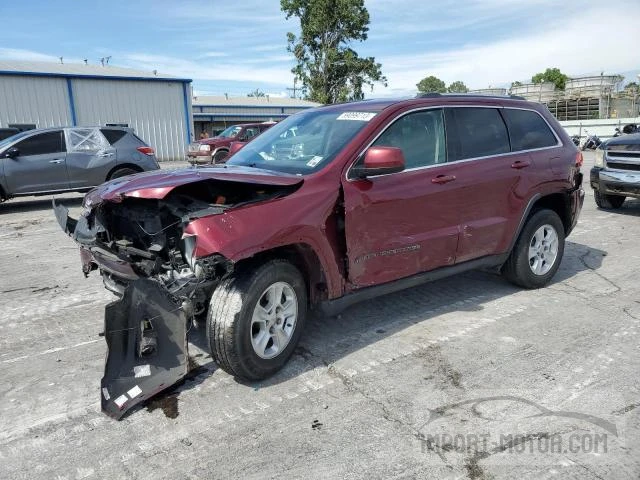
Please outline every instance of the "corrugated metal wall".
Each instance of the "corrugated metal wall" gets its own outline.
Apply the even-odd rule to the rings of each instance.
[[[134,128],[137,134],[155,149],[159,160],[183,160],[187,143],[187,130],[192,128],[191,99],[190,85],[186,85],[186,94],[188,115],[185,115],[185,83],[172,81],[150,81],[71,78],[77,125],[104,125],[108,123],[125,123]],[[66,78],[30,76],[0,75],[0,128],[15,123],[35,124],[39,128],[58,126],[69,126],[73,124]]]
[[[78,125],[103,125],[107,123],[126,123],[135,129],[136,134],[156,149],[159,160],[175,160],[184,159],[185,147],[188,143],[185,112],[183,83],[158,81],[101,80],[93,79],[72,79],[72,85]]]
[[[6,127],[10,124],[35,124],[37,128],[41,128],[53,126],[65,126],[71,124],[71,115],[67,92],[67,80],[62,78],[19,76],[0,76],[0,127]]]

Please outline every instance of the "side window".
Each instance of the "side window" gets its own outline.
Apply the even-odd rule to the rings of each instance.
[[[447,161],[446,150],[446,142],[443,115],[442,109],[436,109],[407,114],[396,121],[374,142],[373,146],[388,146],[397,147],[401,149],[405,158],[405,168],[408,169],[444,163]]]
[[[448,122],[453,120],[453,125],[447,124],[448,128],[453,127],[459,144],[456,153],[450,156],[450,161],[495,155],[510,152],[509,139],[506,126],[498,110],[494,108],[461,107],[449,109]]]
[[[100,151],[107,147],[108,143],[99,130],[93,129],[71,129],[67,131],[68,151],[78,153],[91,153]]]
[[[250,127],[246,129],[243,135],[247,140],[252,138],[258,134],[259,133],[259,129],[256,127]]]
[[[504,118],[508,126],[511,140],[512,150],[515,151],[525,150],[548,147],[557,145],[557,140],[548,125],[540,115],[534,111],[505,108],[503,111]]]
[[[65,146],[62,131],[57,131],[46,132],[32,136],[16,144],[16,146],[19,150],[20,156],[25,156],[47,154],[65,152]]]
[[[125,130],[117,129],[101,129],[101,132],[105,137],[110,144],[113,145],[126,135],[127,132]]]

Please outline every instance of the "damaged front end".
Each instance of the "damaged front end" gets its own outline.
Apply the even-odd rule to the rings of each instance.
[[[135,405],[182,380],[187,373],[187,333],[189,324],[205,314],[211,294],[219,282],[233,271],[234,263],[218,253],[196,257],[198,237],[184,232],[192,221],[203,217],[223,214],[229,209],[282,196],[293,190],[292,186],[255,184],[207,179],[148,194],[153,198],[143,198],[138,191],[107,198],[95,191],[88,194],[83,204],[83,211],[77,220],[70,217],[66,206],[54,204],[54,211],[61,228],[80,245],[83,272],[87,275],[93,270],[99,269],[106,288],[121,298],[106,306],[104,332],[108,350],[102,386],[102,410],[112,417],[119,418]]]

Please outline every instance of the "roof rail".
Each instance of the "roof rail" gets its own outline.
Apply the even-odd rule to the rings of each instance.
[[[526,100],[523,96],[507,95],[487,95],[471,93],[447,93],[429,92],[423,93],[419,92],[415,98],[427,98],[450,97],[477,98],[491,98],[506,99],[504,98],[519,100]]]

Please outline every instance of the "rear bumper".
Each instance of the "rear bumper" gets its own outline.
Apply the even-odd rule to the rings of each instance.
[[[603,194],[612,195],[622,195],[636,198],[640,198],[640,171],[632,171],[610,170],[605,168],[593,167],[590,172],[590,184],[593,189],[598,191]]]

